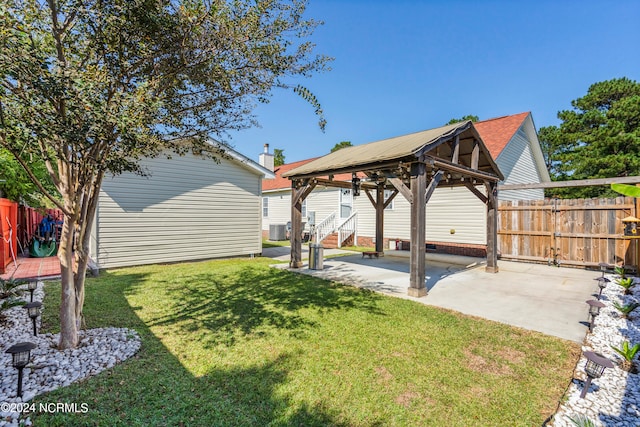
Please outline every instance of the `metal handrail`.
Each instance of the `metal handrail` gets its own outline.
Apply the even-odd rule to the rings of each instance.
[[[336,223],[336,212],[333,212],[321,222],[315,226],[315,243],[321,243],[324,239],[335,231]]]
[[[350,216],[337,227],[338,237],[338,243],[337,245],[339,249],[344,242],[353,234],[354,238],[354,246],[357,246],[357,218],[358,212],[354,211]]]

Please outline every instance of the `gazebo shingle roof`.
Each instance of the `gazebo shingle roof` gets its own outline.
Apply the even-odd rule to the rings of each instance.
[[[473,124],[482,139],[492,158],[496,159],[504,149],[513,136],[522,125],[529,112],[522,113],[480,121]],[[263,191],[269,191],[290,188],[291,184],[290,180],[283,175],[299,167],[307,164],[317,159],[317,157],[286,164],[275,168],[276,179],[264,179],[262,187]],[[344,176],[336,175],[333,179],[340,180],[351,180],[351,174],[344,174]],[[413,133],[408,135],[418,136],[426,131]],[[378,142],[389,141],[400,137],[386,139]]]

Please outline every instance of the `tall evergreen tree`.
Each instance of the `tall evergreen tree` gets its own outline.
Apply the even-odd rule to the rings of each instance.
[[[349,141],[342,141],[334,145],[330,152],[332,153],[339,150],[343,148],[352,146],[352,143]]]
[[[573,109],[560,111],[557,116],[563,121],[558,127],[541,128],[540,134],[543,145],[549,150],[548,160],[554,180],[558,180],[619,177],[640,175],[640,83],[626,78],[617,78],[610,80],[596,83],[590,86],[586,95],[571,102]],[[550,193],[562,197],[585,197],[616,196],[609,188],[601,186],[566,189],[554,189]]]
[[[285,164],[285,159],[284,150],[282,149],[274,149],[274,166],[280,166],[284,164]]]

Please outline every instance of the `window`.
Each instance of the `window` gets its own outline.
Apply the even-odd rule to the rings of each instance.
[[[269,208],[268,210],[269,204],[269,198],[267,197],[263,197],[262,202],[262,207],[263,217],[268,217],[269,213]]]
[[[384,190],[384,197],[385,203],[394,192],[393,190]],[[393,210],[394,208],[394,198],[385,209],[386,210]]]
[[[301,212],[302,219],[307,217],[307,199],[304,199],[302,203]]]
[[[352,202],[353,204],[352,198],[351,189],[340,189],[340,218],[345,219],[349,217],[352,212]]]

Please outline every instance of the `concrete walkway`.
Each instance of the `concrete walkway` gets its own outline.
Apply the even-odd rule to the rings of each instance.
[[[577,342],[583,342],[588,326],[588,309],[585,303],[597,289],[595,277],[599,276],[599,272],[576,269],[552,267],[545,265],[499,261],[499,273],[493,274],[484,272],[484,259],[432,254],[427,255],[426,284],[429,292],[427,296],[415,299],[406,295],[409,282],[409,267],[408,252],[389,251],[385,257],[377,259],[362,258],[361,254],[325,259],[323,270],[291,269],[293,271],[365,288],[390,295],[444,308],[520,327]],[[278,268],[289,268],[286,264]],[[266,249],[262,256],[268,256]]]

